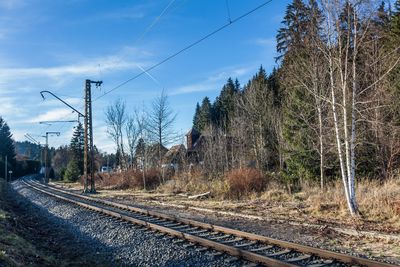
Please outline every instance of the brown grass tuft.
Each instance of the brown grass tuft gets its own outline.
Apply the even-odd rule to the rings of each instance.
[[[127,170],[129,171],[118,173],[114,173],[106,174],[108,173],[100,174],[96,174],[96,183],[99,188],[113,189],[122,190],[131,188],[138,189],[143,189],[144,185],[143,180],[143,174],[141,171],[131,170]],[[160,185],[161,177],[160,172],[155,169],[150,169],[145,172],[146,189],[153,189]]]
[[[266,185],[266,179],[261,172],[255,169],[248,168],[244,169],[236,169],[229,172],[224,176],[229,186],[229,194],[231,198],[236,198],[238,199],[244,196],[248,196],[252,193],[260,193],[265,189]]]

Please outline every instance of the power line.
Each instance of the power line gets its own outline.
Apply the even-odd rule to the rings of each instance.
[[[133,41],[132,45],[137,45],[152,28],[156,25],[167,12],[176,0],[171,0],[168,4],[154,20],[147,26],[137,38]],[[143,69],[140,65],[137,64],[138,68]],[[121,57],[117,62],[118,63],[122,61]],[[101,73],[101,68],[100,71]],[[98,77],[100,78],[102,77]],[[101,80],[103,79],[99,79]]]
[[[231,22],[231,17],[229,4],[228,1],[230,0],[226,0],[225,2],[226,4],[228,19],[228,21]]]
[[[180,50],[169,56],[163,60],[156,64],[155,64],[129,79],[123,82],[94,99],[93,101],[97,101],[99,99],[123,86],[128,83],[138,78],[144,74],[154,69],[175,57],[191,48],[212,36],[226,28],[251,14],[265,6],[271,2],[272,2],[272,0],[268,0],[260,5],[238,17],[232,20],[199,39]]]

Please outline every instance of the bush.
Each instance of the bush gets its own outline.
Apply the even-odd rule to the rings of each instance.
[[[64,180],[66,178],[64,178],[67,168],[66,167],[62,167],[60,170],[59,174],[59,178],[60,180]]]
[[[72,160],[68,163],[67,167],[66,171],[65,169],[64,180],[65,180],[69,182],[73,182],[77,181],[80,175],[80,172],[79,167],[77,161],[73,160]]]
[[[154,189],[158,186],[160,185],[161,177],[161,173],[156,169],[150,169],[145,172],[146,189]],[[133,178],[131,181],[130,186],[133,187],[138,188],[142,188],[144,187],[143,178],[143,173],[141,172],[137,172],[131,177]]]
[[[104,174],[96,175],[96,184],[103,188],[116,189],[121,190],[130,188],[143,189],[144,185],[143,184],[143,173],[140,171],[132,170],[128,170],[128,171],[117,173]],[[153,189],[160,185],[161,175],[159,171],[155,169],[150,169],[145,172],[146,189]]]
[[[229,172],[225,174],[225,178],[228,184],[229,188],[229,196],[232,198],[236,198],[238,199],[244,196],[246,196],[252,193],[258,193],[262,192],[265,188],[267,183],[266,179],[261,172],[255,169],[247,168],[245,169],[236,169]]]

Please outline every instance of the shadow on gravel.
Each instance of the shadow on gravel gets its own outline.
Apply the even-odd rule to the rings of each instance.
[[[18,181],[13,183],[13,188],[9,190],[17,206],[21,208],[21,212],[27,215],[29,220],[35,221],[35,231],[31,233],[32,238],[45,249],[50,250],[54,253],[58,253],[57,258],[60,263],[56,266],[178,266],[209,266],[211,261],[216,262],[201,253],[185,249],[153,234],[148,234],[136,229],[135,226],[100,215],[75,206],[67,207],[65,202],[45,196],[31,189],[26,185]],[[220,264],[210,264],[214,266],[223,266]]]
[[[43,208],[36,205],[17,192],[27,187],[18,181],[14,183],[15,189],[10,186],[6,189],[6,197],[8,200],[9,208],[13,214],[11,222],[11,226],[16,233],[32,243],[37,249],[53,260],[47,263],[43,263],[43,261],[31,259],[27,262],[29,266],[115,266],[111,253],[107,253],[106,248],[100,253],[98,248],[105,245],[92,238],[86,236],[75,227],[62,219],[53,215]]]

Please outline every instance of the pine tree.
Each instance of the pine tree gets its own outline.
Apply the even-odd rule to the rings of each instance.
[[[235,98],[238,92],[238,90],[231,78],[229,78],[226,83],[223,87],[219,96],[216,101],[217,102],[215,106],[217,113],[218,111],[217,118],[217,123],[225,132],[229,131],[230,120],[234,115],[234,109]]]
[[[398,58],[400,55],[400,51],[398,48],[400,41],[400,0],[397,0],[394,5],[394,9],[390,21],[390,31],[389,46],[392,50],[397,49],[396,54]],[[400,99],[400,65],[397,65],[393,70],[390,75],[391,84],[393,85],[393,93],[394,99]],[[400,101],[394,101],[393,106],[393,111],[395,118],[395,123],[400,126]]]
[[[71,138],[70,146],[72,157],[72,159],[77,162],[76,163],[78,167],[81,174],[83,173],[84,169],[84,130],[82,125],[79,121],[79,123],[75,128],[72,139]]]
[[[293,2],[287,6],[286,12],[284,18],[282,22],[284,26],[278,30],[277,38],[277,51],[280,55],[275,59],[280,60],[286,54],[294,50],[302,43],[304,39],[307,35],[305,29],[308,22],[307,13],[307,8],[302,0],[293,0]]]
[[[198,131],[200,131],[200,127],[199,123],[200,117],[200,106],[198,102],[197,101],[195,112],[193,119],[193,128],[197,130]]]
[[[391,25],[391,32],[394,38],[400,38],[400,0],[397,0],[394,5],[394,11],[393,11],[390,23]]]
[[[4,169],[5,167],[5,159],[7,155],[8,169],[9,170],[11,170],[15,168],[16,164],[15,155],[16,157],[14,143],[10,129],[8,125],[1,116],[0,118],[0,173],[1,171],[0,176],[3,176],[5,171]]]
[[[197,129],[200,133],[201,132],[207,128],[210,125],[211,121],[211,103],[208,97],[205,97],[202,102],[202,104],[200,108],[199,121],[199,128]]]
[[[80,171],[77,160],[72,159],[68,164],[64,174],[64,180],[71,182],[74,182],[78,180],[80,175]]]
[[[283,88],[283,96],[279,92],[275,92],[277,105],[282,105],[282,133],[285,144],[284,148],[286,170],[285,168],[284,177],[288,183],[293,184],[300,178],[310,179],[318,175],[318,162],[319,156],[316,144],[321,143],[318,138],[321,134],[316,132],[315,129],[321,129],[318,118],[321,113],[321,104],[318,96],[321,90],[318,84],[322,82],[319,76],[318,71],[322,57],[318,55],[318,50],[315,44],[319,41],[320,37],[321,13],[317,5],[316,1],[310,1],[308,6],[302,0],[294,0],[287,8],[286,14],[283,23],[284,26],[279,30],[277,37],[277,51],[281,55],[278,59],[282,59],[282,65],[280,71],[280,83]],[[321,173],[321,182],[323,178],[323,170]]]

